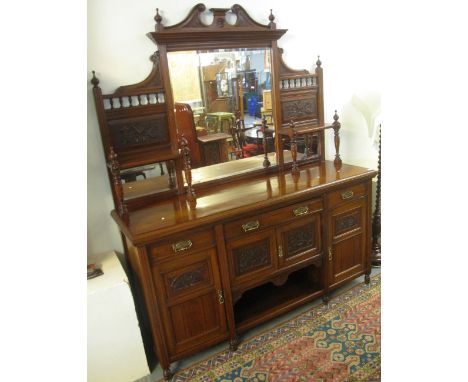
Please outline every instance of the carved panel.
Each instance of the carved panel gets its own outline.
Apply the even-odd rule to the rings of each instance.
[[[350,230],[360,227],[360,219],[361,215],[360,210],[355,210],[350,213],[343,215],[338,216],[335,220],[334,231],[335,229],[335,236],[336,236]]]
[[[116,120],[109,123],[113,144],[115,148],[122,148],[136,145],[147,144],[167,144],[169,141],[169,135],[167,127],[166,118],[166,114],[162,114],[143,120]]]
[[[282,101],[282,115],[283,121],[288,121],[292,118],[296,119],[300,118],[309,117],[316,117],[317,113],[317,107],[315,99],[298,99],[300,100]]]
[[[257,242],[248,246],[238,248],[233,250],[234,257],[235,261],[235,271],[237,276],[239,276],[271,264],[271,260],[269,252],[269,241],[268,239],[261,242]]]
[[[165,281],[168,297],[173,296],[195,286],[205,285],[210,282],[211,277],[210,276],[209,268],[207,262],[201,262],[203,263],[198,263],[186,268],[180,269],[165,275]]]
[[[287,249],[285,257],[289,257],[293,256],[296,254],[307,250],[315,247],[316,238],[315,237],[315,221],[308,224],[287,232],[286,235],[286,247]]]

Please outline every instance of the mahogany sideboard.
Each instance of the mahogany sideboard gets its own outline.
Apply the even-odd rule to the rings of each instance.
[[[157,202],[141,210],[131,212],[128,222],[123,221],[114,210],[113,216],[126,238],[129,260],[142,289],[156,351],[167,379],[171,378],[170,363],[222,341],[229,340],[233,350],[237,346],[237,334],[320,296],[328,301],[329,292],[350,280],[365,274],[368,283],[371,270],[371,178],[376,175],[376,171],[343,164],[338,172],[332,162],[326,161],[318,165],[301,168],[297,177],[286,171],[245,180],[234,184],[220,185],[199,193],[196,208],[184,197]]]
[[[371,270],[371,181],[378,171],[344,164],[340,156],[340,124],[336,111],[332,123],[326,125],[324,115],[322,62],[317,59],[315,72],[291,69],[284,62],[277,41],[287,30],[277,29],[272,12],[266,25],[254,21],[241,6],[236,4],[230,8],[212,8],[213,22],[209,26],[200,21],[206,6],[198,3],[183,21],[173,26],[165,26],[157,9],[155,31],[147,34],[159,47],[151,57],[154,66],[149,76],[140,83],[118,87],[114,93],[103,95],[94,71],[92,81],[96,108],[115,208],[112,214],[121,232],[135,295],[144,301],[140,306],[140,320],[149,323],[151,342],[167,380],[173,376],[170,363],[227,339],[232,350],[236,349],[241,332],[319,297],[328,302],[331,291],[350,280],[363,275],[368,283]],[[203,112],[211,98],[200,94],[201,101],[175,111],[174,106],[187,100],[177,99],[173,88],[179,80],[172,75],[170,61],[179,54],[214,54],[217,63],[204,68],[229,68],[218,77],[227,77],[238,64],[238,76],[230,78],[229,87],[224,89],[223,97],[231,97],[230,105],[242,105],[242,72],[260,73],[256,79],[256,100],[271,100],[272,118],[260,121],[263,140],[257,146],[267,148],[266,131],[273,131],[274,148],[246,158],[242,155],[224,158],[222,163],[199,167],[200,152],[196,152],[196,132],[192,112],[189,116],[182,114],[193,107]],[[164,175],[123,183],[121,172],[156,164],[167,167]],[[233,139],[226,138],[226,145],[241,142],[246,130],[241,107],[229,129]],[[325,132],[328,128],[334,132],[335,158],[331,161],[325,159]],[[253,62],[261,62],[263,66],[252,69]],[[228,23],[228,14],[236,20]],[[262,58],[250,61],[250,55]],[[191,154],[194,159],[194,170],[191,165]]]

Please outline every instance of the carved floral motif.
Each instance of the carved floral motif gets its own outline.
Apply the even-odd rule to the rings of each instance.
[[[347,215],[341,216],[335,220],[335,235],[337,235],[349,230],[355,228],[359,227],[360,223],[360,212],[361,211],[357,210],[352,213]]]
[[[317,113],[317,107],[315,99],[300,99],[302,100],[284,101],[282,103],[282,112],[284,121],[288,121],[292,118],[296,119],[308,116],[315,117]]]
[[[265,239],[265,241],[251,245],[233,250],[233,253],[236,260],[236,272],[237,276],[239,276],[257,269],[270,264],[271,260],[269,254],[269,241]]]
[[[311,223],[304,226],[299,227],[298,229],[292,230],[287,233],[287,253],[286,258],[294,255],[297,253],[302,252],[315,246],[315,223]]]
[[[204,279],[204,275],[206,271],[206,266],[202,266],[194,270],[178,275],[170,280],[170,286],[173,292],[179,292],[179,291],[190,287],[194,285],[203,281]]]
[[[160,117],[142,121],[120,122],[114,122],[110,127],[113,134],[113,139],[115,147],[119,147],[120,148],[128,146],[150,143],[163,144],[168,142],[169,138],[167,128],[165,121],[165,116],[161,116]]]

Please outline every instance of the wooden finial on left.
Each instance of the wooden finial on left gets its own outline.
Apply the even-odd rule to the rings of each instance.
[[[321,67],[322,62],[320,60],[320,55],[318,55],[318,60],[317,58],[316,65],[317,67]]]
[[[128,212],[126,204],[124,200],[122,184],[120,174],[120,165],[118,161],[117,156],[112,146],[110,146],[108,157],[107,165],[112,176],[112,183],[115,199],[118,215],[123,219],[128,219]]]
[[[196,196],[195,192],[192,186],[192,174],[191,169],[190,150],[188,146],[188,142],[184,135],[182,134],[179,141],[181,149],[180,149],[183,161],[183,168],[185,176],[185,179],[187,183],[187,200],[191,201],[195,200]]]
[[[160,14],[159,13],[159,8],[156,8],[156,14],[154,18],[154,19],[156,22],[155,30],[160,30],[162,26],[161,21],[162,23],[162,18]]]
[[[93,70],[92,72],[93,76],[91,80],[91,82],[94,88],[97,88],[99,84],[99,80],[95,75],[95,71]]]

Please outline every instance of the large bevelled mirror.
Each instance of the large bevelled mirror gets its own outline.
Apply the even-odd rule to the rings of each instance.
[[[262,129],[262,119],[272,126],[271,54],[270,49],[259,48],[229,49],[178,51],[168,53],[168,66],[175,107],[176,124],[179,132],[187,138],[191,152],[192,169],[210,166],[203,174],[205,181],[207,176],[218,177],[224,174],[229,163],[244,160],[243,164],[236,163],[231,166],[234,171],[244,171],[254,168],[261,168],[264,158],[265,149],[269,152],[274,152],[273,134],[266,139],[264,144]],[[194,182],[196,182],[199,171],[194,171]],[[216,166],[222,162],[224,166]]]

